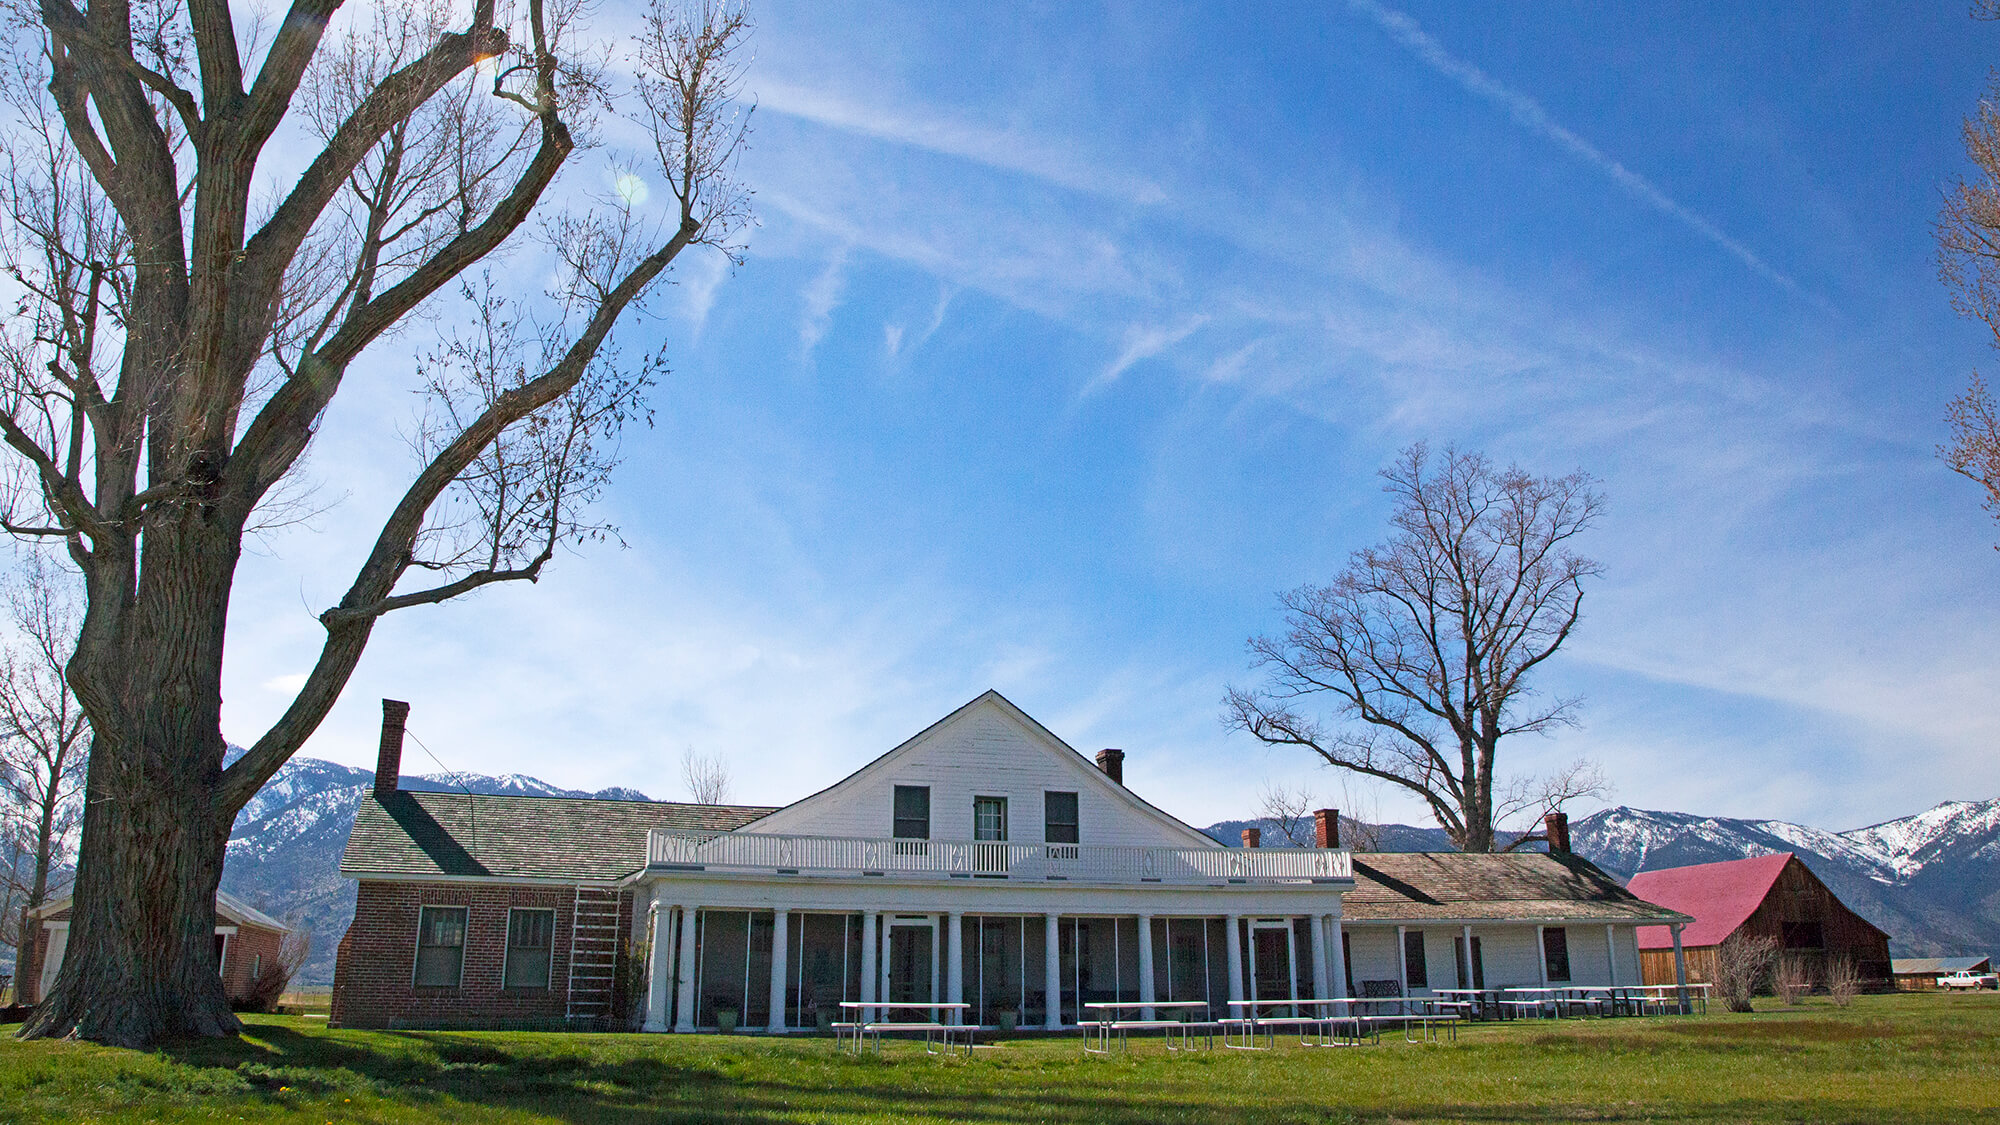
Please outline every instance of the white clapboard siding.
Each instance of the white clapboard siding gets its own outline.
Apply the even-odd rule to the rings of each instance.
[[[745,828],[743,832],[848,837],[888,837],[893,835],[893,790],[898,784],[930,787],[932,840],[972,840],[974,797],[1007,798],[1010,842],[1042,843],[1044,835],[1044,793],[1054,790],[1078,793],[1080,844],[1152,847],[1218,846],[1199,832],[1143,802],[1103,775],[1093,762],[1059,740],[996,693],[990,691],[832,787],[779,810]]]

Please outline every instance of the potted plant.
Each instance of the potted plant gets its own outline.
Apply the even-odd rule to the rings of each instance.
[[[732,1034],[737,1026],[739,1012],[733,1008],[717,1008],[716,1012],[717,1026],[720,1033],[725,1034]]]

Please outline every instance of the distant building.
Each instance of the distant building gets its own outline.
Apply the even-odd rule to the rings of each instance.
[[[1903,958],[1892,960],[1892,974],[1897,990],[1920,991],[1937,989],[1936,978],[1958,972],[1989,973],[1993,971],[1990,957],[1976,956],[1957,957]]]
[[[1714,982],[1716,974],[1716,950],[1730,935],[1768,936],[1776,940],[1783,954],[1804,958],[1822,983],[1829,959],[1847,957],[1864,983],[1887,988],[1891,973],[1887,934],[1841,902],[1793,853],[1781,853],[1738,860],[1642,872],[1631,878],[1626,888],[1635,896],[1694,917],[1681,934],[1690,981]],[[1646,983],[1673,983],[1673,936],[1666,926],[1638,928],[1643,975]]]
[[[226,995],[233,1001],[248,997],[265,968],[276,963],[291,927],[226,893],[218,892],[216,899],[215,946]],[[20,1004],[35,1005],[52,988],[66,953],[72,899],[67,895],[51,900],[30,914],[31,924],[40,932],[23,964],[18,966],[17,993]]]

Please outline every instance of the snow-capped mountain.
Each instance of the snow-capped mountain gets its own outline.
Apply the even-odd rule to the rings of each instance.
[[[1573,849],[1623,881],[1638,872],[1783,852],[1796,853],[1843,901],[1889,933],[1898,957],[2000,952],[2000,799],[1982,802],[1950,801],[1912,816],[1838,833],[1784,821],[1719,818],[1617,807],[1577,820],[1571,830]],[[1451,846],[1440,828],[1387,824],[1374,827],[1380,851],[1446,850]],[[1245,827],[1262,827],[1264,846],[1284,846],[1283,836],[1269,821],[1226,821],[1204,830],[1213,838],[1233,846]],[[1343,837],[1350,843],[1365,837],[1343,816]]]
[[[1782,821],[1705,818],[1687,814],[1613,808],[1580,820],[1572,828],[1572,847],[1622,879],[1640,871],[1792,851],[1850,906],[1892,934],[1892,951],[1901,956],[1983,953],[2000,948],[2000,799],[1981,802],[1950,801],[1911,816],[1838,833]]]
[[[340,877],[337,867],[360,800],[374,779],[371,772],[309,757],[295,757],[246,805],[236,820],[228,845],[222,888],[274,915],[303,922],[313,935],[312,951],[300,975],[300,983],[323,985],[331,982],[335,948],[354,914],[355,884]],[[401,777],[399,785],[408,790],[632,800],[650,799],[633,789],[613,788],[592,793],[562,788],[525,775],[452,774]]]

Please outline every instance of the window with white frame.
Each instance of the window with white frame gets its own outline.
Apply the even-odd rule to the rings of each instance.
[[[467,923],[467,908],[462,906],[425,906],[420,911],[414,985],[422,987],[457,987],[461,984]]]
[[[513,989],[539,989],[548,987],[550,981],[555,910],[551,908],[516,908],[510,910],[502,987]]]
[[[983,842],[1002,842],[1008,840],[1007,811],[1007,800],[1003,797],[974,797],[974,827],[973,840]]]

